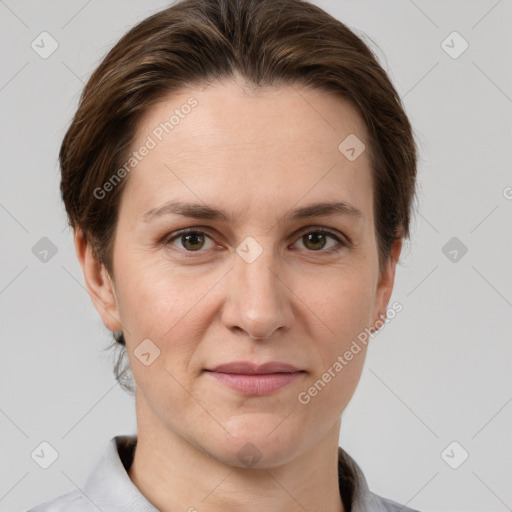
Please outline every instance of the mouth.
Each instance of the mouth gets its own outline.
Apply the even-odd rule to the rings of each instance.
[[[205,373],[220,383],[244,395],[261,396],[268,395],[274,393],[295,381],[306,373],[304,370],[300,370],[294,366],[287,363],[273,362],[257,365],[247,362],[235,362],[226,364],[219,365],[212,369],[204,369]]]

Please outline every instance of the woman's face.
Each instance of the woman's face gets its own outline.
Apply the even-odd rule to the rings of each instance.
[[[364,123],[350,104],[323,91],[309,91],[296,87],[273,88],[257,96],[244,94],[235,82],[228,81],[171,95],[144,115],[132,148],[140,160],[130,172],[121,200],[113,256],[115,302],[98,309],[108,327],[124,331],[131,368],[135,378],[139,431],[142,426],[181,439],[225,463],[241,466],[259,458],[258,466],[271,467],[291,460],[336,430],[340,416],[352,396],[360,376],[366,351],[364,345],[348,362],[344,356],[358,336],[384,313],[391,293],[395,268],[392,260],[379,276],[369,155],[360,143],[369,144]],[[218,365],[241,362],[257,366],[271,362],[291,364],[299,371],[288,375],[276,374],[281,368],[262,368],[267,375],[239,376],[213,371]],[[329,211],[307,209],[316,203],[347,203]],[[248,373],[242,367],[226,371]],[[344,357],[343,369],[335,365]],[[317,392],[307,392],[317,382]]]

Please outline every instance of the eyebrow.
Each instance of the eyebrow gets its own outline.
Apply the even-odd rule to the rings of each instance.
[[[234,217],[223,210],[205,204],[195,203],[187,203],[175,200],[171,200],[163,205],[152,209],[142,215],[143,222],[149,222],[157,218],[170,215],[178,215],[198,219],[218,220],[227,222]],[[344,201],[333,201],[329,202],[319,202],[295,209],[285,214],[281,222],[286,221],[291,222],[308,218],[320,216],[347,216],[355,219],[364,220],[364,216],[361,210],[349,203]]]

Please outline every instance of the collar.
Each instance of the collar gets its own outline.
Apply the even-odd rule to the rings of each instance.
[[[105,512],[112,512],[120,510],[128,512],[158,512],[156,508],[149,502],[131,480],[127,472],[132,462],[137,442],[137,435],[117,435],[110,440],[105,451],[86,481],[83,492],[87,498],[101,510]],[[374,494],[369,490],[365,477],[357,464],[342,448],[338,446],[338,475],[340,491],[347,512],[385,512],[390,509],[384,504],[385,500]]]

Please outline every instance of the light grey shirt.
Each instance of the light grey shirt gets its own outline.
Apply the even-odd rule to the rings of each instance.
[[[132,462],[138,436],[114,436],[108,444],[104,453],[89,475],[83,488],[73,490],[63,495],[32,508],[28,512],[157,512],[159,511],[148,501],[131,480],[127,472]],[[340,494],[346,509],[351,512],[419,512],[372,493],[369,489],[365,478],[360,468],[350,456],[339,446],[338,451],[338,470],[340,490]]]

